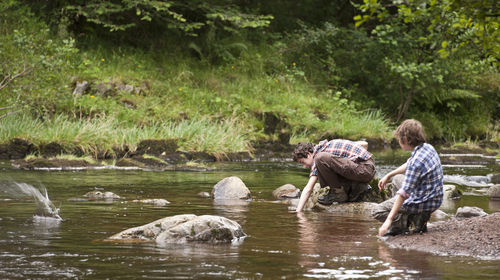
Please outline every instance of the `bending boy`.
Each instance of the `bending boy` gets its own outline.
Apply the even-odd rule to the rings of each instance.
[[[398,168],[390,172],[379,181],[379,188],[383,190],[389,180],[393,177],[392,183],[395,188],[399,189],[394,197],[379,204],[373,213],[374,218],[384,223],[379,229],[379,236],[400,234],[410,232],[410,226],[412,232],[424,232],[428,229],[426,226],[432,212],[439,208],[443,199],[443,173],[441,163],[438,154],[432,145],[425,143],[426,139],[424,130],[420,122],[416,120],[410,119],[402,122],[394,134],[402,149],[406,151],[413,151],[407,162]]]
[[[294,151],[293,156],[294,161],[301,163],[304,167],[311,169],[309,181],[302,191],[296,211],[301,212],[311,194],[315,184],[318,179],[321,187],[330,186],[329,193],[322,197],[318,198],[318,202],[325,205],[329,205],[335,202],[340,203],[350,201],[356,201],[363,192],[369,190],[370,186],[367,183],[375,176],[375,168],[372,156],[361,143],[340,139],[330,141],[324,140],[317,145],[302,142],[297,145]]]

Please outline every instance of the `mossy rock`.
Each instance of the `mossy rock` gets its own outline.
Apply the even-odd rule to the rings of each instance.
[[[75,160],[64,159],[50,158],[52,159],[44,158],[34,158],[36,159],[24,160],[17,160],[13,162],[13,166],[17,168],[31,170],[41,169],[48,168],[55,168],[66,169],[78,167],[84,167],[99,166],[89,162],[83,159]]]
[[[145,166],[151,168],[163,169],[167,168],[172,167],[172,165],[162,159],[157,157],[144,155],[145,156],[134,156],[132,159],[133,161],[141,163]]]
[[[147,166],[143,163],[130,158],[122,158],[116,161],[115,166],[122,167],[136,167],[143,168]]]

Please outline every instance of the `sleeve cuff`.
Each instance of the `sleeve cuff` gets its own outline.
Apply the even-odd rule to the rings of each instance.
[[[397,192],[397,194],[401,195],[403,198],[407,199],[409,196],[409,194],[405,191],[403,189],[399,189]]]

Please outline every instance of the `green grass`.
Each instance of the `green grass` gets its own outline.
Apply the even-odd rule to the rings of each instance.
[[[47,121],[35,120],[23,115],[12,115],[0,121],[0,142],[5,142],[16,137],[26,139],[37,145],[56,142],[67,148],[77,146],[87,154],[96,155],[100,152],[112,152],[113,147],[123,147],[127,144],[131,150],[135,150],[140,141],[147,139],[178,139],[180,149],[184,151],[202,151],[214,154],[247,151],[251,150],[250,139],[245,128],[237,120],[213,121],[206,119],[159,123],[140,128],[120,125],[118,121],[112,117],[105,117],[89,119],[81,119],[73,120],[65,116],[61,115]]]
[[[219,157],[232,152],[252,152],[252,142],[258,140],[270,141],[278,138],[277,133],[266,136],[263,115],[269,112],[279,116],[286,131],[292,135],[292,144],[299,139],[313,142],[328,134],[351,139],[388,137],[390,129],[385,117],[378,111],[360,112],[338,93],[310,84],[304,77],[299,66],[283,59],[277,49],[267,44],[258,46],[245,41],[246,48],[238,58],[229,63],[211,65],[205,60],[198,60],[185,52],[151,51],[132,48],[101,45],[97,42],[85,42],[86,48],[78,49],[72,40],[58,37],[49,31],[46,25],[22,9],[8,14],[0,30],[0,60],[10,62],[2,66],[2,72],[16,70],[25,62],[34,67],[30,74],[19,78],[1,92],[0,108],[12,105],[20,93],[20,100],[16,103],[18,112],[0,120],[0,144],[16,137],[24,138],[37,145],[56,141],[68,151],[77,146],[87,155],[95,156],[100,153],[112,153],[114,147],[135,149],[140,141],[147,139],[178,139],[179,150],[208,152]],[[75,82],[88,81],[92,87],[82,95],[73,95]],[[101,94],[96,90],[98,84],[111,85],[111,93]],[[116,85],[130,85],[142,91],[127,92],[117,89]]]

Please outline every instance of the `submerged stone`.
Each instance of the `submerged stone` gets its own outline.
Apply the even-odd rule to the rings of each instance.
[[[138,203],[151,204],[155,206],[165,206],[168,204],[170,204],[170,202],[164,199],[142,199],[140,200],[133,200],[132,202]]]
[[[120,199],[120,196],[108,191],[104,192],[102,192],[97,190],[93,190],[95,191],[91,191],[85,194],[84,197],[86,197],[90,199]]]

